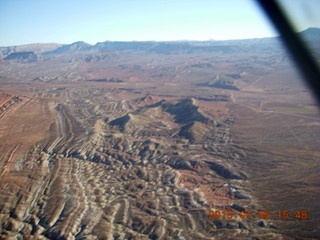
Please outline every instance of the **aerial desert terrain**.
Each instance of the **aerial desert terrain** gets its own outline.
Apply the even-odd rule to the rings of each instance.
[[[0,48],[0,239],[311,239],[320,238],[320,174],[320,121],[319,108],[279,38],[266,38],[231,41],[131,42],[104,42],[94,45],[78,42],[69,45],[55,44],[38,44]],[[312,42],[320,42],[320,29],[309,29],[301,33]],[[312,50],[319,58],[320,48],[314,43]]]

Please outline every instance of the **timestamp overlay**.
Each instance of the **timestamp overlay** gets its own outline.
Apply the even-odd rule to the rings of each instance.
[[[306,209],[289,210],[285,209],[273,210],[264,209],[256,210],[249,210],[237,211],[233,209],[220,210],[214,209],[209,210],[208,218],[212,220],[219,219],[233,220],[238,219],[255,220],[259,219],[264,220],[299,220],[303,221],[304,220],[309,220],[315,217],[320,217],[319,216],[315,216],[316,214]]]

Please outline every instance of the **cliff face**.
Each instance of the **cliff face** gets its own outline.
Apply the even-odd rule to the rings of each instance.
[[[22,62],[35,62],[39,60],[39,57],[32,51],[28,52],[15,52],[10,54],[3,59],[6,60],[16,60]]]

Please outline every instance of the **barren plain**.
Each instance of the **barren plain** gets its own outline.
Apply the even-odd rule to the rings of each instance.
[[[278,39],[252,39],[243,41],[205,42],[105,42],[93,46],[80,42],[69,45],[34,45],[15,48],[1,48],[0,78],[0,239],[311,239],[320,238],[319,186],[320,154],[320,120],[319,109]]]

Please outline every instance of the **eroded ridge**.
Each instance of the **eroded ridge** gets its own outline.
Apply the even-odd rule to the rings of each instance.
[[[90,237],[100,239],[166,239],[176,237],[190,237],[194,239],[208,239],[224,232],[231,236],[247,236],[250,231],[265,236],[270,236],[267,230],[254,230],[255,221],[246,221],[237,217],[212,221],[208,217],[210,209],[232,209],[236,211],[254,206],[250,192],[245,186],[248,180],[244,169],[239,166],[239,160],[245,158],[248,149],[234,144],[230,128],[234,117],[228,112],[216,112],[201,102],[193,98],[165,99],[149,96],[118,101],[112,92],[102,91],[90,98],[85,97],[95,91],[76,96],[75,90],[64,89],[57,95],[31,99],[21,107],[20,114],[28,110],[30,115],[25,118],[24,125],[31,124],[38,115],[45,116],[46,120],[19,133],[12,130],[16,137],[33,138],[28,141],[16,145],[7,136],[7,144],[1,144],[2,152],[7,152],[2,156],[1,207],[2,237],[25,237],[73,239]],[[59,101],[59,96],[68,96],[66,101]]]
[[[315,238],[320,236],[318,208],[319,191],[319,113],[308,91],[294,71],[296,67],[291,63],[278,38],[236,41],[168,42],[105,42],[92,45],[79,42],[68,45],[45,46],[41,44],[1,48],[0,71],[0,239],[274,239]],[[309,219],[297,219],[292,214],[300,210],[307,210]],[[311,42],[319,43],[319,30],[302,33],[312,37]],[[257,217],[257,211],[269,211],[272,216]],[[317,53],[319,44],[315,44],[313,50]],[[287,209],[291,218],[285,219]]]

